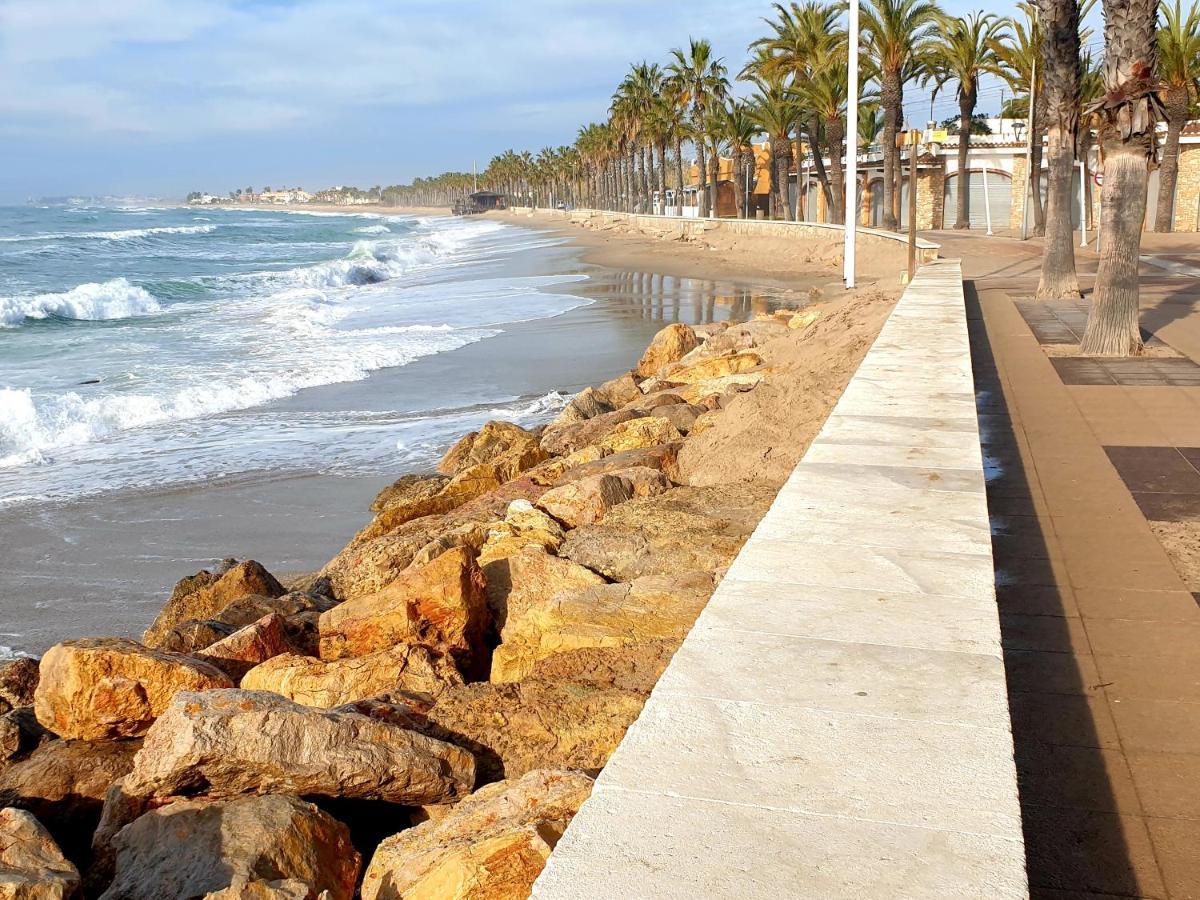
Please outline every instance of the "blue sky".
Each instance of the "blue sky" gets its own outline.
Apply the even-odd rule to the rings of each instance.
[[[247,186],[393,183],[451,168],[469,169],[474,157],[482,167],[495,152],[570,143],[579,124],[603,118],[613,88],[633,60],[661,61],[691,34],[710,38],[734,71],[742,66],[747,43],[762,33],[761,17],[771,12],[767,0],[521,0],[514,2],[407,0],[0,0],[0,140],[4,145],[0,203],[44,195],[113,193],[177,197],[193,189],[220,191]],[[952,90],[937,100],[938,119],[954,113]],[[928,108],[915,90],[908,101],[913,110]],[[954,13],[973,7],[958,1],[945,4]],[[999,98],[985,95],[983,106],[995,109]]]

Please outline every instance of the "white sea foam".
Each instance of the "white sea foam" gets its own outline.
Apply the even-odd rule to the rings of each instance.
[[[156,235],[183,235],[206,234],[215,231],[218,225],[190,225],[188,226],[164,226],[139,229],[127,229],[104,231],[44,233],[32,235],[0,237],[0,242],[23,242],[76,239],[121,240],[133,239]]]
[[[162,310],[158,300],[143,288],[132,284],[123,277],[100,283],[85,283],[65,292],[6,297],[0,297],[0,327],[11,327],[30,319],[58,318],[95,321],[117,319],[154,314]]]
[[[363,234],[385,234],[390,233],[390,229],[385,225],[371,225],[369,226],[365,226],[354,229],[354,233]]]

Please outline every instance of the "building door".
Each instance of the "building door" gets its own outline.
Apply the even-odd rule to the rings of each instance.
[[[877,179],[871,182],[871,205],[869,223],[871,227],[880,228],[883,222],[884,202],[884,188],[882,179]]]
[[[972,229],[986,230],[988,213],[990,207],[992,230],[1008,228],[1011,206],[1011,180],[1007,174],[990,168],[985,177],[983,171],[967,171],[969,197],[969,222]],[[960,178],[957,173],[948,176],[945,183],[944,228],[953,228],[957,220],[957,200]]]

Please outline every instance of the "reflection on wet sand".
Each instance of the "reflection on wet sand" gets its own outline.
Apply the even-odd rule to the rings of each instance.
[[[590,281],[580,286],[580,291],[590,297],[607,301],[624,311],[636,313],[641,320],[665,323],[682,322],[701,324],[727,320],[737,322],[748,320],[759,314],[769,313],[782,305],[780,298],[766,290],[724,282],[644,272],[607,270],[592,275]]]

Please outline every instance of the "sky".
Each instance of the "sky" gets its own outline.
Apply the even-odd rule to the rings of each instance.
[[[194,189],[222,193],[241,187],[393,184],[451,169],[465,171],[510,147],[518,150],[570,143],[581,124],[604,119],[612,91],[633,61],[665,62],[670,48],[686,44],[689,35],[709,38],[734,73],[743,65],[747,43],[763,33],[762,17],[772,12],[766,0],[385,0],[0,0],[0,203],[56,195],[181,196]],[[956,107],[951,90],[936,100],[936,118],[950,116]],[[913,90],[907,101],[912,111],[928,107],[928,91]],[[974,7],[960,0],[943,4],[957,14]],[[998,96],[985,94],[980,108],[998,107]]]

